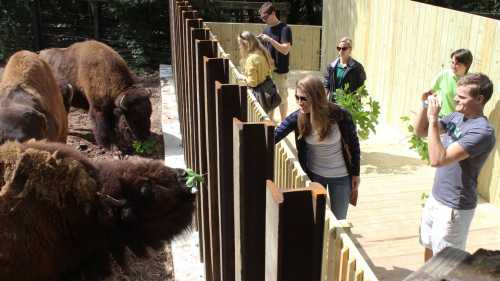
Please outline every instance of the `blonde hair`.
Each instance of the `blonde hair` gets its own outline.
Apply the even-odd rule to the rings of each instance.
[[[346,37],[342,37],[339,41],[338,44],[343,43],[347,44],[351,49],[352,47],[352,40],[348,37],[344,36]]]
[[[257,38],[254,34],[248,31],[244,31],[239,34],[238,41],[239,43],[243,43],[244,48],[240,48],[240,65],[244,65],[244,63],[250,53],[253,52],[260,51],[265,57],[270,69],[273,70],[274,68],[274,62],[269,52]]]

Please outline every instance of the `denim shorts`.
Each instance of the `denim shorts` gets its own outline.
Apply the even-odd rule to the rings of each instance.
[[[476,209],[464,210],[454,209],[439,202],[431,195],[430,195],[423,210],[420,228],[420,244],[426,248],[432,249],[434,255],[446,247],[451,247],[465,250],[465,247],[470,225]]]

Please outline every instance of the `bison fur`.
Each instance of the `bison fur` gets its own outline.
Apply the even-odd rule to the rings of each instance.
[[[20,51],[11,56],[4,71],[2,79],[0,83],[0,144],[8,140],[13,140],[24,141],[32,138],[39,139],[46,139],[50,141],[66,142],[68,131],[67,111],[64,106],[64,100],[60,92],[50,68],[46,62],[39,58],[37,54],[27,51]],[[67,104],[71,98],[71,94],[67,98]]]
[[[161,161],[138,158],[126,160],[91,160],[62,144],[30,141],[25,143],[9,142],[0,147],[0,236],[0,280],[33,281],[101,280],[109,276],[114,262],[126,270],[127,264],[125,252],[131,250],[136,256],[145,257],[147,247],[158,249],[190,225],[194,207],[194,196],[185,186],[185,179],[179,170],[166,167]]]
[[[150,93],[138,85],[126,63],[120,55],[110,47],[98,41],[90,40],[76,43],[66,48],[54,48],[41,51],[39,55],[50,64],[54,71],[59,84],[62,89],[68,84],[72,86],[74,93],[72,105],[79,108],[88,109],[89,115],[92,122],[94,135],[98,144],[107,147],[112,143],[118,144],[131,142],[131,136],[126,133],[130,131],[133,139],[146,140],[150,135],[152,106],[149,99]],[[128,127],[129,131],[123,126],[119,126],[120,122]]]

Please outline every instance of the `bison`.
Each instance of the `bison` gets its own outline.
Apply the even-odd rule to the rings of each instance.
[[[145,256],[147,247],[159,250],[169,240],[189,227],[192,220],[195,195],[185,187],[185,174],[179,170],[166,167],[161,161],[140,159],[97,161],[87,159],[81,154],[62,144],[30,141],[25,143],[9,142],[0,147],[0,280],[32,281],[101,280],[111,274],[111,266],[114,262],[126,270],[128,264],[124,253],[129,250],[139,257]]]
[[[72,106],[88,110],[90,118],[93,124],[93,130],[96,141],[99,145],[107,147],[111,144],[130,143],[132,139],[146,140],[150,135],[152,106],[149,97],[150,93],[135,83],[134,77],[123,58],[110,47],[100,42],[91,40],[75,43],[66,48],[54,48],[41,51],[39,55],[50,64],[54,71],[60,87],[64,90],[67,84],[72,86],[74,93]]]
[[[68,104],[71,99],[71,92],[63,98],[56,83],[55,79],[48,64],[36,54],[28,51],[20,51],[11,56],[4,71],[2,79],[0,83],[0,144],[8,140],[13,140],[24,141],[31,138],[40,139],[46,139],[50,141],[66,142],[68,131],[68,127],[67,112],[64,106],[64,99]]]

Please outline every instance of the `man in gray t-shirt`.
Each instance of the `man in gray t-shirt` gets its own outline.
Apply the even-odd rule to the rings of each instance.
[[[442,249],[449,246],[464,249],[470,224],[477,204],[477,181],[479,173],[495,144],[495,134],[494,129],[483,114],[483,109],[493,92],[493,86],[489,78],[482,74],[469,74],[460,79],[457,86],[457,93],[455,97],[456,111],[441,119],[438,118],[440,107],[438,99],[425,92],[423,99],[425,103],[417,119],[415,126],[416,134],[422,137],[428,136],[429,156],[431,165],[437,168],[431,196],[424,207],[420,229],[420,240],[425,249],[425,260],[427,260]]]

